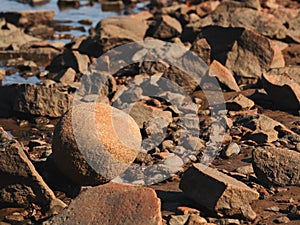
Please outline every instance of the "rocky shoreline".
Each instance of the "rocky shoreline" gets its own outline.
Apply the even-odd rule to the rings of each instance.
[[[300,115],[300,2],[291,0],[203,1],[179,2],[175,1],[153,0],[148,4],[148,10],[133,14],[125,9],[126,16],[103,18],[94,28],[90,18],[80,21],[82,26],[65,26],[54,20],[56,12],[49,10],[0,13],[0,79],[3,83],[0,88],[0,225],[42,224],[161,225],[180,225],[299,224],[300,218]],[[37,84],[5,84],[4,80],[15,74],[24,78],[35,77]],[[79,8],[94,1],[62,1],[58,5]],[[77,37],[67,33],[71,30],[85,30],[89,25],[89,34]],[[107,2],[100,3],[107,7],[132,4],[134,2]],[[193,76],[201,71],[202,75],[199,80]],[[26,1],[34,5],[40,1]]]

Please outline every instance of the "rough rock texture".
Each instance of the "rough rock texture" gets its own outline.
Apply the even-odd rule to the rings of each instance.
[[[229,110],[239,111],[240,110],[248,110],[254,107],[255,103],[250,99],[241,94],[239,94],[234,97],[226,101],[226,108]]]
[[[96,29],[97,34],[94,39],[100,42],[104,52],[114,47],[131,42],[138,41],[142,41],[146,33],[148,26],[144,21],[140,21],[130,17],[112,17],[103,19],[97,24]]]
[[[11,12],[7,12],[3,13],[0,17],[4,17],[6,21],[13,24],[17,26],[25,27],[32,26],[40,24],[48,24],[52,21],[53,21],[55,15],[55,11],[53,10],[35,10],[29,11],[31,10],[25,10],[27,11]]]
[[[206,39],[204,38],[199,38],[194,42],[192,46],[191,51],[195,52],[205,63],[210,64],[211,50],[211,48]]]
[[[33,37],[24,33],[21,29],[14,26],[13,24],[7,23],[4,21],[0,21],[0,49],[5,49],[11,46],[12,45],[16,46],[17,48],[28,42],[35,41],[39,41],[40,39]]]
[[[262,79],[264,88],[274,103],[282,109],[293,110],[300,110],[300,84],[296,82],[293,78],[286,74],[277,75],[265,74],[264,74]],[[299,77],[299,72],[298,75]]]
[[[249,131],[245,134],[245,138],[246,137],[257,142],[258,143],[263,143],[276,141],[278,138],[278,131],[282,128],[284,128],[284,125],[262,114],[258,114],[260,115],[247,116],[236,122],[239,124],[247,128],[249,128]]]
[[[221,84],[230,90],[235,91],[240,91],[240,89],[236,82],[236,81],[231,71],[229,70],[219,62],[215,60],[214,60],[209,67],[209,71],[211,76],[215,76]]]
[[[300,159],[300,153],[295,151],[290,150],[286,148],[259,147],[253,151],[253,160],[252,162],[254,171],[258,179],[262,184],[267,186],[278,185],[282,186],[289,185],[295,185],[300,186],[300,167],[299,163]]]
[[[131,225],[135,224],[148,225],[161,225],[162,221],[160,209],[160,200],[156,195],[155,191],[149,188],[126,185],[114,183],[109,183],[97,187],[91,188],[81,193],[62,214],[58,215],[50,220],[43,223],[43,225],[54,225],[58,224],[73,225],[85,224],[106,225]]]
[[[254,200],[258,200],[259,194],[253,190],[243,183],[216,170],[208,167],[206,167],[201,164],[193,164],[193,166],[186,171],[183,176],[180,185],[180,187],[187,196],[199,204],[213,211],[228,215],[241,214],[246,217],[249,217],[243,213],[246,209],[252,211],[252,210],[249,204]],[[251,219],[256,219],[254,218],[248,218]]]
[[[57,125],[54,132],[53,143],[53,158],[58,168],[68,177],[75,182],[81,185],[96,185],[107,182],[119,175],[133,162],[137,155],[141,144],[141,134],[138,126],[130,116],[123,112],[106,104],[101,103],[93,104],[85,103],[74,107],[65,115]]]
[[[27,157],[23,149],[19,143],[11,138],[4,130],[1,126],[0,129],[0,172],[1,176],[0,185],[0,208],[9,207],[27,207],[34,203],[46,209],[47,209],[52,201],[61,202],[55,196],[51,189],[47,185],[35,169],[33,165]]]
[[[17,112],[34,115],[54,117],[59,117],[63,115],[68,110],[70,106],[72,101],[72,97],[70,94],[61,92],[54,88],[35,85],[29,84],[25,84],[18,87],[18,93],[15,99],[13,109]]]

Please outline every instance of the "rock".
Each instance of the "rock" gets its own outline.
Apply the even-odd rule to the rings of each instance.
[[[169,5],[169,1],[167,0],[151,0],[150,2],[151,6],[166,7]]]
[[[254,171],[258,179],[262,184],[267,186],[274,185],[283,186],[287,185],[291,185],[300,186],[300,169],[299,165],[300,153],[290,150],[283,148],[274,148],[265,146],[267,147],[259,147],[253,151],[253,160],[252,162]]]
[[[232,91],[240,91],[240,89],[236,82],[236,81],[231,71],[229,70],[220,63],[218,61],[214,60],[209,67],[209,75],[212,76],[216,77],[221,84],[222,85],[227,89],[231,90]]]
[[[292,78],[296,83],[300,85],[300,78],[299,74],[300,66],[287,66],[289,67],[278,68],[274,68],[268,71],[267,74],[273,75],[277,75],[279,76],[283,74],[285,74]],[[299,49],[300,51],[300,48]]]
[[[24,27],[35,26],[41,24],[45,24],[49,25],[53,20],[55,15],[55,11],[53,10],[25,10],[27,11],[10,12],[6,12],[2,14],[2,15],[8,23],[11,23],[19,27]]]
[[[300,14],[298,11],[298,15],[294,18],[291,19],[287,21],[288,26],[287,35],[288,36],[298,43],[300,43],[300,33],[299,31],[300,27],[299,22],[300,24]]]
[[[191,51],[195,52],[205,63],[210,64],[211,51],[211,47],[210,46],[205,38],[198,38],[193,44],[191,48]]]
[[[290,222],[290,219],[286,216],[278,216],[280,217],[276,217],[274,220],[275,223],[282,224],[286,224]]]
[[[158,17],[154,19],[153,23],[149,28],[147,32],[147,36],[149,36],[160,39],[161,40],[167,40],[178,36],[181,34],[182,30],[181,24],[175,19],[167,15],[163,15],[160,17]]]
[[[76,75],[76,71],[74,69],[70,68],[69,68],[66,70],[61,72],[56,76],[54,80],[58,81],[62,83],[70,83],[74,82]]]
[[[236,169],[236,173],[237,172],[241,174],[248,175],[254,173],[254,171],[252,165],[249,165],[245,166],[239,167]]]
[[[13,108],[15,112],[33,115],[55,117],[60,117],[70,108],[72,100],[72,96],[70,94],[61,92],[55,88],[51,87],[47,87],[29,84],[23,84],[18,87],[18,92],[15,98]]]
[[[223,157],[228,158],[233,157],[231,156],[238,155],[240,152],[240,148],[238,144],[236,143],[230,143],[227,147],[222,153]]]
[[[19,142],[13,139],[5,132],[3,128],[0,128],[0,144],[1,148],[0,153],[0,171],[2,178],[0,182],[0,208],[11,207],[29,207],[33,203],[38,205],[44,209],[48,208],[52,200],[56,200],[66,207],[66,205],[56,198],[52,191],[43,180],[42,178],[35,169],[33,165],[27,157]]]
[[[12,45],[14,45],[18,48],[28,42],[38,41],[41,39],[36,38],[26,34],[20,29],[16,27],[12,24],[6,22],[2,20],[1,22],[0,20],[0,28],[1,26],[0,33],[0,49],[3,50],[7,49],[8,48]]]
[[[264,88],[272,100],[272,102],[282,109],[291,110],[300,110],[300,84],[299,84],[292,79],[289,75],[283,74],[279,75],[263,74],[262,80]]]
[[[80,0],[58,0],[57,5],[58,3],[58,6],[63,8],[66,7],[70,7],[79,8],[80,6]]]
[[[121,11],[124,7],[125,6],[123,2],[124,1],[116,0],[118,1],[113,0],[115,1],[105,1],[101,2],[101,8],[103,12],[117,11]]]
[[[162,225],[162,220],[160,208],[161,206],[159,198],[158,199],[154,190],[146,187],[133,186],[115,183],[111,183],[91,188],[83,192],[71,203],[69,207],[60,214],[49,220],[43,223],[43,225],[65,224],[68,225],[90,224],[109,225],[114,224],[131,225],[135,224]]]
[[[76,183],[82,185],[96,185],[106,183],[121,174],[133,162],[137,155],[141,144],[141,134],[138,126],[130,116],[119,110],[103,103],[84,103],[73,107],[61,120],[55,128],[52,146],[53,154],[53,159],[58,168],[68,177]]]
[[[204,218],[198,215],[192,214],[191,214],[188,221],[187,225],[205,225],[207,224],[207,220]]]
[[[84,54],[79,53],[79,51],[74,51],[66,50],[66,51],[54,58],[50,65],[46,67],[46,69],[53,73],[58,73],[62,71],[63,70],[70,68],[74,69],[75,71],[83,74],[87,72],[90,62],[90,60],[88,56]]]
[[[38,38],[45,39],[51,39],[55,33],[55,29],[46,25],[36,25],[36,26],[28,28],[27,33],[28,34]]]
[[[169,221],[169,225],[185,225],[189,218],[189,215],[171,215],[171,217]]]
[[[226,101],[226,106],[227,110],[233,111],[248,110],[249,110],[255,106],[255,103],[250,99],[241,94],[239,94],[234,97]]]
[[[237,124],[239,124],[245,127],[251,129],[244,136],[258,143],[267,143],[276,141],[278,138],[278,131],[280,128],[284,128],[284,125],[262,114],[247,116],[246,116],[240,120],[237,121]]]
[[[261,78],[261,74],[264,73],[271,68],[282,67],[282,63],[278,63],[277,66],[274,60],[281,57],[277,54],[281,54],[271,42],[270,40],[250,30],[245,29],[240,36],[237,41],[233,44],[232,49],[228,52],[225,66],[232,71],[240,79],[245,80],[249,80],[255,83]]]
[[[142,41],[146,33],[148,26],[144,21],[140,21],[130,17],[112,17],[106,18],[101,20],[96,26],[96,30],[97,34],[94,39],[95,41],[99,42],[102,47],[102,51],[106,51],[110,49],[120,45],[138,41]]]
[[[0,82],[3,80],[6,74],[6,71],[4,69],[0,69]]]
[[[213,211],[226,215],[241,214],[248,217],[250,219],[254,219],[244,214],[245,208],[247,208],[255,214],[249,205],[253,200],[257,200],[259,196],[257,192],[253,190],[243,183],[216,170],[205,166],[201,164],[193,164],[184,174],[180,183],[180,187],[186,195],[197,203]]]

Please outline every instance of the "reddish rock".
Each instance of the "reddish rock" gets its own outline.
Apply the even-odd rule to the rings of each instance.
[[[58,77],[55,77],[55,78],[56,81],[60,81],[62,83],[69,83],[74,82],[76,75],[76,71],[74,69],[70,68],[66,69],[68,70],[63,71],[56,76]]]
[[[157,198],[155,191],[149,188],[126,185],[114,183],[110,183],[89,189],[83,192],[71,203],[69,207],[60,214],[49,220],[43,223],[43,225],[61,224],[70,225],[88,224],[103,225],[132,225],[136,224],[149,225],[162,225],[162,220],[160,208],[161,206],[159,198]]]
[[[81,185],[96,185],[108,182],[124,172],[125,169],[133,162],[137,155],[142,141],[139,127],[131,117],[122,111],[102,103],[83,103],[72,108],[61,120],[57,125],[54,132],[52,147],[53,149],[53,159],[58,168],[68,177],[75,182]]]
[[[254,107],[255,105],[255,103],[250,99],[241,94],[239,94],[234,97],[226,101],[226,108],[229,110],[235,111],[244,110],[248,110]]]
[[[191,51],[195,52],[202,60],[208,64],[210,64],[211,51],[211,47],[210,46],[205,38],[200,38],[195,41],[192,46]]]
[[[283,109],[298,110],[300,109],[300,84],[297,83],[293,78],[286,74],[277,75],[267,74],[263,74],[263,75],[262,79],[264,88],[274,103],[278,106]]]
[[[228,215],[240,214],[249,219],[253,220],[256,216],[249,204],[254,200],[258,200],[259,194],[253,190],[243,183],[216,170],[205,166],[201,164],[193,164],[184,174],[180,183],[180,187],[187,196],[200,205],[209,209],[216,212]],[[252,212],[252,215],[245,212]]]
[[[299,164],[300,158],[300,153],[298,152],[283,148],[259,147],[253,151],[253,160],[252,162],[254,171],[259,181],[264,185],[268,186],[277,185],[281,186],[292,185],[300,186],[300,168]]]

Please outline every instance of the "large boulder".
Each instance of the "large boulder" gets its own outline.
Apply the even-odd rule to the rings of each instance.
[[[43,225],[54,225],[58,224],[73,225],[85,224],[106,225],[131,225],[135,224],[152,225],[162,225],[162,219],[160,209],[161,205],[160,200],[156,195],[155,190],[148,188],[112,183],[113,182],[107,184],[91,188],[81,193],[70,205],[65,211],[51,219],[43,223]]]
[[[264,147],[259,147],[253,151],[253,160],[252,162],[254,171],[259,181],[264,185],[268,186],[277,185],[281,186],[292,185],[300,186],[300,167],[299,163],[300,159],[300,153],[292,150],[282,148]]]
[[[48,209],[51,203],[55,202],[61,206],[67,206],[56,198],[53,192],[42,179],[26,155],[19,142],[13,139],[6,133],[2,127],[0,127],[0,143],[1,147],[0,156],[0,172],[1,176],[0,185],[0,208],[11,207],[29,207],[33,203],[38,205],[44,209]]]
[[[249,205],[253,200],[258,200],[259,194],[243,183],[218,171],[215,169],[205,166],[201,164],[193,164],[184,174],[180,183],[180,187],[186,195],[197,203],[206,208],[215,212],[227,215],[233,215],[237,214],[242,215],[247,218],[252,220],[255,219],[256,215]]]
[[[53,159],[59,169],[68,177],[75,182],[81,185],[96,185],[105,183],[113,179],[119,175],[133,162],[137,155],[142,141],[139,127],[136,123],[130,116],[123,112],[106,104],[100,103],[93,104],[91,103],[84,103],[75,106],[67,113],[64,116],[55,128],[53,140]]]

